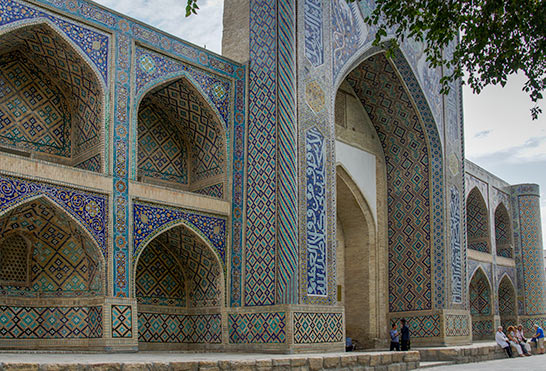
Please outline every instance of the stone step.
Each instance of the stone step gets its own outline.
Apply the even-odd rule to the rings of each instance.
[[[420,362],[419,368],[430,368],[442,366],[453,365],[455,364],[455,362],[449,361],[430,361],[428,362]]]

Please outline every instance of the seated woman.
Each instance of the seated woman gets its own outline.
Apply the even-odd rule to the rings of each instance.
[[[515,347],[517,352],[520,357],[525,357],[524,352],[526,355],[526,349],[525,352],[522,349],[522,347],[518,342],[515,336],[514,328],[513,326],[509,326],[507,330],[507,332],[506,336],[508,337],[510,345],[514,346]]]
[[[521,346],[525,349],[527,354],[531,355],[531,346],[526,338],[525,338],[522,324],[518,324],[515,334],[516,338]]]

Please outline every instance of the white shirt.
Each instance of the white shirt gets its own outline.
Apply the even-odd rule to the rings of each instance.
[[[509,346],[508,339],[504,333],[497,330],[495,338],[497,343],[497,344],[503,348]]]

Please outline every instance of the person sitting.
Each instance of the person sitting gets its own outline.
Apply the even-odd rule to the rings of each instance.
[[[399,334],[398,332],[396,323],[393,323],[390,332],[391,343],[390,344],[390,351],[397,350],[395,351],[400,351]]]
[[[534,324],[533,326],[535,330],[535,335],[533,335],[532,339],[536,339],[535,340],[537,344],[537,353],[540,354],[544,354],[544,334],[543,330],[538,324]]]
[[[512,358],[513,356],[510,344],[509,345],[509,340],[503,332],[503,327],[499,326],[496,333],[495,338],[495,339],[497,343],[501,348],[505,350],[509,358]]]
[[[355,347],[355,344],[354,346],[352,338],[348,337],[346,339],[346,352],[354,351]]]
[[[513,326],[508,326],[506,335],[509,340],[509,342],[516,350],[519,356],[522,357],[526,356],[527,354],[526,350],[520,345],[515,335],[515,330]]]
[[[518,341],[522,347],[523,348],[524,346],[527,353],[527,354],[531,355],[531,346],[526,338],[525,338],[522,324],[518,324],[515,334]]]

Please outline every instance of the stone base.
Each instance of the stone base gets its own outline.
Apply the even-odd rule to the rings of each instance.
[[[478,362],[506,358],[506,354],[495,342],[489,342],[485,343],[479,343],[468,346],[455,347],[435,348],[422,348],[416,349],[420,354],[420,358],[422,362],[441,361],[448,361],[456,363],[465,363]]]

